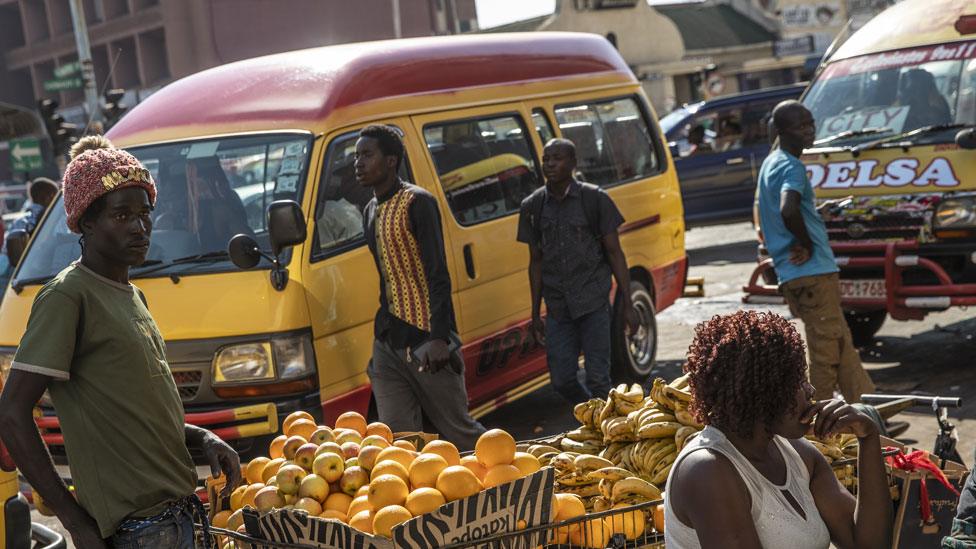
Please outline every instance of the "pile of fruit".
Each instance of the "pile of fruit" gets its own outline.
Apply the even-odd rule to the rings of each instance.
[[[262,513],[277,509],[298,509],[320,518],[340,521],[365,533],[389,537],[393,528],[406,520],[435,510],[445,503],[474,495],[482,490],[521,478],[540,470],[540,461],[529,453],[517,452],[514,438],[502,429],[489,430],[478,439],[474,454],[462,458],[453,443],[440,440],[428,441],[419,451],[412,442],[394,439],[391,429],[383,423],[367,423],[361,414],[353,412],[342,413],[333,428],[317,425],[312,416],[304,412],[294,412],[283,423],[283,434],[271,441],[268,457],[255,458],[243,467],[245,482],[231,494],[230,509],[217,513],[212,520],[214,526],[243,532],[243,508],[251,507]]]
[[[670,470],[679,452],[702,428],[687,410],[692,396],[686,391],[687,379],[684,375],[669,384],[660,378],[654,380],[650,394],[646,397],[640,385],[621,385],[611,390],[607,399],[595,398],[575,406],[574,415],[582,426],[564,434],[557,447],[536,444],[527,450],[538,458],[545,465],[552,465],[557,471],[557,492],[580,496],[587,510],[598,511],[660,499]]]
[[[858,457],[859,442],[854,434],[837,434],[824,439],[811,435],[804,437],[816,447],[829,463],[833,465],[834,473],[843,486],[852,491],[857,485],[856,468],[853,462],[846,464],[833,464],[842,460],[846,460]]]

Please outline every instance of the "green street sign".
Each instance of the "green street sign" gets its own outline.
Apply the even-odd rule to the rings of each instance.
[[[81,72],[81,66],[80,62],[76,61],[62,65],[54,69],[53,74],[55,78],[62,79]]]
[[[43,164],[39,140],[35,138],[22,138],[9,141],[9,149],[12,162],[12,170],[16,172],[26,172],[41,169]]]
[[[83,81],[81,77],[70,77],[66,78],[61,78],[49,80],[43,82],[43,89],[48,92],[55,92],[67,90],[80,89],[83,87]]]

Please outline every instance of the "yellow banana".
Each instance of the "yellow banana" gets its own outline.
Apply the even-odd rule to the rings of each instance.
[[[632,472],[626,469],[620,468],[621,467],[609,466],[611,467],[606,467],[595,470],[589,473],[589,476],[601,480],[606,480],[611,482],[615,482],[631,476],[633,476]]]
[[[586,475],[582,475],[577,473],[572,473],[562,476],[556,477],[556,481],[560,486],[573,487],[583,486],[597,483],[599,479],[594,479]]]
[[[692,398],[690,393],[680,390],[665,384],[661,389],[663,394],[670,398],[674,402],[690,403]]]
[[[639,410],[641,407],[640,402],[636,403],[625,400],[619,397],[615,402],[615,410],[617,414],[622,415],[627,415],[632,412]]]
[[[673,439],[668,439],[666,444],[660,447],[644,460],[644,469],[649,476],[653,476],[659,462],[671,454],[677,451]]]
[[[686,409],[677,409],[675,413],[676,420],[683,425],[693,427],[700,431],[704,426],[696,420],[692,414]]]
[[[537,458],[544,454],[554,452],[559,453],[560,450],[551,446],[547,445],[538,444],[534,444],[529,446],[527,451],[531,454]]]
[[[674,436],[676,448],[680,451],[684,446],[688,438],[698,430],[693,427],[687,426],[683,426],[677,430]]]
[[[609,499],[601,495],[593,498],[592,503],[592,507],[594,512],[600,512],[609,510],[611,506]]]
[[[662,458],[655,466],[650,479],[653,484],[660,484],[666,481],[671,468],[678,455],[677,451],[674,451]]]
[[[638,405],[642,403],[645,395],[642,387],[638,384],[633,384],[629,387],[622,385],[617,388],[617,394],[618,400],[621,400]]]
[[[664,388],[666,384],[662,378],[656,378],[653,383],[650,395],[652,399],[656,402],[658,406],[668,410],[674,410],[676,406],[675,402],[669,395],[665,393]]]
[[[611,442],[607,447],[602,450],[598,455],[614,463],[616,463],[619,458],[620,451],[627,445],[624,443],[617,443]]]
[[[552,458],[550,464],[560,473],[564,473],[575,472],[574,456],[573,457],[566,453],[560,453]]]
[[[588,440],[602,441],[603,435],[599,430],[586,426],[569,431],[567,431],[564,436],[579,442],[584,442]]]
[[[602,479],[598,484],[598,489],[601,496],[609,500],[612,496],[612,487],[616,481],[612,481],[607,479]]]
[[[689,384],[688,381],[689,377],[687,373],[671,381],[668,385],[675,389],[682,390],[686,390]]]
[[[585,412],[589,409],[589,402],[582,402],[575,405],[573,410],[573,414],[577,421],[581,424],[585,424],[584,416]]]
[[[614,417],[615,411],[614,403],[612,398],[616,391],[611,390],[610,396],[604,404],[598,416],[594,413],[595,418],[594,423],[601,425],[606,420]]]
[[[537,458],[542,466],[550,465],[553,458],[557,456],[560,452],[545,452],[547,453],[540,454]]]
[[[845,456],[842,450],[834,446],[826,444],[816,440],[808,440],[825,456],[831,458],[831,460],[836,460],[845,459]]]
[[[600,495],[600,492],[598,483],[592,483],[580,486],[560,486],[557,491],[560,493],[565,493],[574,494],[582,498],[585,498]]]
[[[579,455],[574,460],[574,466],[577,473],[584,474],[608,467],[613,467],[613,462],[595,455]]]
[[[661,499],[661,492],[659,488],[651,483],[636,477],[629,477],[613,484],[611,495],[611,500],[614,504],[623,499],[636,496],[646,498],[647,501]]]
[[[638,438],[645,439],[669,437],[673,437],[677,431],[682,425],[677,422],[656,422],[641,425],[637,431]]]
[[[602,450],[603,446],[595,441],[588,441],[582,442],[563,437],[560,442],[560,446],[563,451],[567,451],[579,453],[596,454]]]

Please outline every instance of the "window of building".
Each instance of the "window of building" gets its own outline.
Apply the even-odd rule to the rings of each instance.
[[[542,109],[534,109],[532,112],[532,121],[543,145],[555,137],[555,134],[550,121],[548,117]]]
[[[338,137],[331,143],[321,177],[315,220],[314,249],[323,255],[337,250],[360,245],[364,242],[363,225],[363,210],[373,197],[372,190],[359,184],[356,179],[354,167],[356,142],[359,136],[359,132],[352,132]],[[412,181],[406,155],[401,164],[399,175],[404,181]]]
[[[621,182],[654,174],[659,168],[660,164],[654,140],[651,136],[650,127],[642,110],[634,98],[625,98],[602,102],[595,102],[557,107],[554,113],[563,137],[573,141],[577,149],[578,169],[585,181],[605,187]]]
[[[522,200],[540,186],[541,179],[523,121],[517,114],[428,125],[424,130],[424,137],[437,171],[439,180],[455,219],[462,225],[472,225],[505,216],[518,211]]]

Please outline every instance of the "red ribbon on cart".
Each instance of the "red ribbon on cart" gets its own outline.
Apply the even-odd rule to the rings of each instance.
[[[922,450],[915,450],[906,455],[902,452],[885,458],[888,464],[894,468],[908,472],[927,471],[933,475],[939,482],[958,497],[960,493],[949,481],[941,469],[929,459],[929,453]],[[927,484],[924,477],[920,483],[920,512],[924,521],[927,525],[933,521]]]

